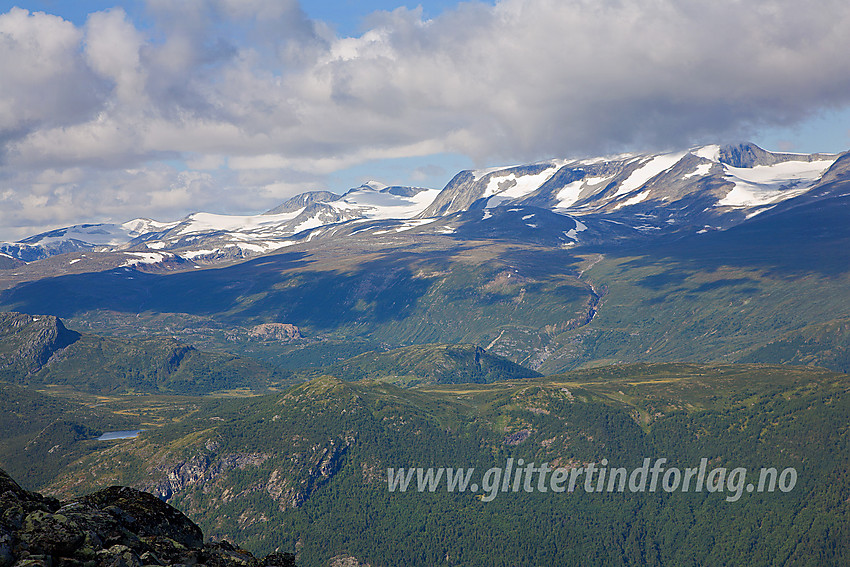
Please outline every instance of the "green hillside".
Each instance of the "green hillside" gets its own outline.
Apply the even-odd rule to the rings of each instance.
[[[738,266],[717,262],[713,264],[669,256],[661,259],[652,259],[646,256],[613,256],[604,255],[582,277],[606,288],[606,292],[591,324],[559,334],[550,340],[551,355],[538,370],[549,373],[577,367],[641,361],[653,362],[676,361],[709,362],[803,362],[793,355],[777,357],[772,349],[760,349],[788,334],[793,334],[810,325],[821,325],[837,318],[850,317],[850,271],[836,274],[779,272],[775,268],[760,266]],[[844,348],[841,338],[809,343],[807,363],[819,364],[840,371],[847,367],[834,354],[818,355],[821,350]]]
[[[41,486],[48,482],[67,465],[83,456],[109,446],[94,440],[104,431],[129,429],[139,424],[137,417],[122,414],[95,404],[83,404],[68,398],[44,395],[12,384],[0,382],[0,432],[0,461],[3,469],[26,481],[29,486]]]
[[[203,352],[170,338],[139,338],[130,339],[83,334],[67,329],[59,318],[51,316],[33,316],[17,313],[0,313],[0,379],[37,388],[52,385],[64,386],[87,392],[108,394],[123,392],[204,393],[222,389],[245,388],[262,389],[285,381],[286,377],[276,369],[252,359],[224,353]]]
[[[796,366],[647,364],[596,368],[545,378],[402,389],[378,382],[345,382],[325,375],[280,394],[244,399],[199,399],[196,411],[90,455],[63,469],[48,489],[61,495],[75,494],[119,482],[151,490],[193,517],[213,537],[239,538],[255,552],[278,548],[299,553],[299,565],[325,565],[330,557],[346,555],[374,565],[500,564],[657,565],[844,565],[850,558],[850,479],[845,468],[850,448],[850,382],[847,375]],[[580,483],[574,493],[506,491],[485,502],[485,491],[389,492],[387,467],[475,467],[478,472],[506,464],[508,458],[567,467],[607,463],[611,467],[640,468],[644,459],[667,458],[667,467],[696,468],[704,457],[709,469],[747,467],[749,483],[760,467],[794,468],[798,475],[792,491],[747,492],[743,483],[729,481],[718,491],[586,492]]]
[[[846,373],[850,372],[850,317],[809,325],[799,330],[787,333],[763,346],[758,347],[740,359],[741,362],[762,361],[772,363],[804,364],[826,367]]]
[[[422,384],[484,383],[507,379],[528,378],[539,374],[473,345],[415,345],[387,351],[372,351],[314,370],[293,371],[275,368],[256,359],[218,352],[203,352],[171,338],[122,338],[83,334],[68,330],[59,318],[8,313],[0,315],[0,376],[11,382],[38,388],[61,387],[92,393],[189,393],[198,394],[235,389],[264,390],[286,386],[326,373],[348,380],[370,379],[410,386]],[[289,365],[308,362],[303,356],[292,356]]]
[[[310,374],[329,374],[348,381],[369,379],[408,387],[430,384],[488,383],[499,380],[522,379],[541,375],[516,364],[506,358],[490,354],[480,347],[472,345],[433,344],[429,345],[414,345],[383,352],[371,351],[326,367]]]
[[[58,318],[51,316],[33,316],[17,313],[0,313],[0,379],[14,379],[40,370],[55,353],[79,340],[80,334],[73,331],[69,331]]]

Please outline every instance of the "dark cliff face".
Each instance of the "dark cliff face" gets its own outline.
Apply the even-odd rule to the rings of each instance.
[[[44,315],[36,316],[20,313],[0,313],[0,377],[5,373],[25,373],[36,372],[44,366],[56,352],[72,344],[80,338],[80,334],[67,329],[57,317]]]
[[[69,502],[63,502],[24,490],[0,469],[0,567],[21,566],[81,566],[90,567],[105,566],[140,567],[144,565],[173,565],[177,564],[252,567],[295,566],[294,557],[289,554],[273,554],[261,559],[226,542],[204,543],[201,529],[182,513],[150,494],[126,487],[113,486]]]

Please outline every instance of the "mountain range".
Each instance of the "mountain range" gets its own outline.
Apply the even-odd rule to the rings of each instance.
[[[32,262],[55,255],[78,252],[68,262],[88,262],[86,252],[114,252],[113,262],[125,267],[188,262],[204,265],[256,256],[314,240],[369,235],[376,237],[404,232],[472,236],[492,230],[487,226],[499,224],[501,232],[511,229],[517,236],[567,246],[592,243],[604,243],[728,229],[803,196],[813,197],[823,185],[848,173],[847,155],[772,153],[750,143],[731,146],[712,145],[664,154],[626,154],[588,159],[557,159],[533,164],[459,172],[442,190],[393,186],[370,182],[340,195],[325,191],[308,192],[292,198],[272,210],[252,216],[234,216],[197,212],[177,221],[162,222],[140,218],[117,224],[85,224],[54,230],[0,245],[0,253],[9,267],[12,259]]]
[[[670,153],[542,162],[537,164],[461,172],[441,190],[368,184],[341,195],[323,192],[301,194],[265,214],[243,217],[197,213],[169,224],[140,219],[119,225],[78,225],[5,245],[0,272],[0,310],[59,316],[80,332],[127,337],[169,336],[203,350],[223,351],[291,370],[331,365],[362,353],[425,344],[471,344],[544,374],[588,366],[637,361],[748,362],[819,364],[841,372],[850,368],[849,256],[850,155],[770,153],[751,144],[705,147]],[[251,331],[261,324],[298,328],[298,340],[263,340]]]

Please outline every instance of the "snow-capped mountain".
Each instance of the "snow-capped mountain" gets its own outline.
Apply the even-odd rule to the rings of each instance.
[[[251,216],[238,216],[195,213],[161,231],[151,232],[135,239],[130,244],[160,251],[174,251],[184,258],[198,262],[211,262],[266,253],[294,244],[305,238],[309,239],[316,228],[356,221],[410,218],[420,213],[438,194],[439,190],[404,187],[389,187],[371,182],[339,196],[332,193],[320,192],[300,195],[263,214]]]
[[[344,224],[350,221],[361,221],[411,218],[422,212],[439,194],[440,190],[408,187],[385,186],[376,182],[369,182],[340,196],[329,192],[313,192],[296,196],[276,208],[261,214],[244,216],[215,214],[199,212],[175,222],[158,222],[146,219],[138,219],[121,224],[102,224],[78,225],[35,235],[19,242],[0,244],[0,253],[30,262],[55,255],[83,250],[98,251],[122,251],[128,258],[126,265],[152,264],[177,255],[183,259],[205,263],[252,256],[273,251],[313,237],[311,231],[324,226]]]
[[[28,262],[39,260],[55,255],[82,250],[109,250],[126,244],[139,236],[164,229],[177,223],[162,223],[148,219],[139,218],[120,224],[81,224],[38,234],[13,243],[0,243],[0,253]]]
[[[819,186],[850,174],[846,159],[830,154],[796,154],[768,152],[750,143],[731,146],[712,145],[663,154],[625,154],[600,158],[551,160],[533,164],[459,172],[442,190],[384,185],[373,181],[339,195],[324,191],[303,193],[264,213],[250,216],[222,215],[198,212],[172,223],[138,219],[121,224],[78,225],[29,237],[19,242],[0,245],[0,254],[30,262],[58,254],[84,250],[123,253],[123,266],[176,262],[213,263],[264,254],[303,242],[324,238],[383,237],[405,233],[452,235],[459,238],[510,238],[561,246],[607,242],[679,232],[692,234],[733,227],[782,203],[817,198]]]
[[[613,215],[653,220],[658,227],[669,225],[709,226],[726,228],[811,189],[833,164],[839,156],[823,154],[784,154],[768,152],[752,144],[735,146],[706,146],[679,152],[649,155],[626,154],[612,157],[577,160],[552,160],[531,165],[462,172],[455,176],[437,198],[420,216],[424,218],[445,215],[464,210],[502,206],[533,206],[577,216],[594,215]]]

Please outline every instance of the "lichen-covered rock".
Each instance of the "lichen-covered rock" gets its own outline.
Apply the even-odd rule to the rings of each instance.
[[[94,511],[108,511],[121,527],[141,538],[150,537],[167,537],[188,548],[197,548],[203,544],[203,535],[200,528],[179,511],[150,494],[126,487],[113,486],[86,496],[76,501],[83,505],[77,510],[88,509]]]
[[[85,541],[85,533],[76,522],[64,515],[46,512],[38,510],[28,514],[24,520],[23,528],[20,532],[21,536],[27,543],[30,550],[47,555],[69,555]]]
[[[0,567],[141,567],[147,565],[205,565],[213,567],[250,567],[295,566],[294,555],[276,553],[261,560],[227,542],[204,543],[201,529],[182,513],[150,494],[126,487],[113,486],[66,503],[25,490],[0,469]]]

